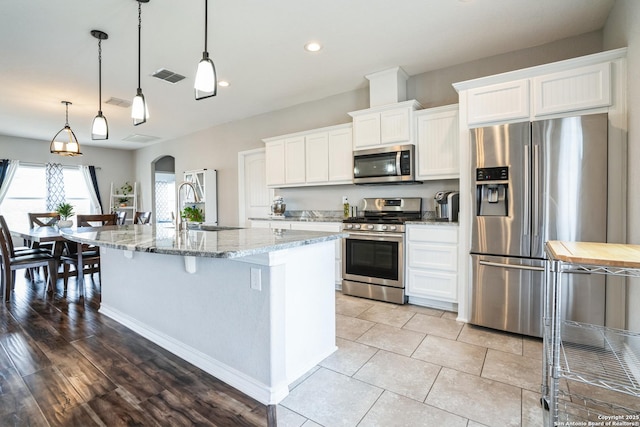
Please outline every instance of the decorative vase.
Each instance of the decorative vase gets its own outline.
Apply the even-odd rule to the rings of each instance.
[[[58,227],[61,228],[68,228],[73,226],[73,221],[71,220],[59,220],[57,223]]]
[[[120,207],[126,207],[127,205],[127,203],[125,202],[121,203],[120,202]]]

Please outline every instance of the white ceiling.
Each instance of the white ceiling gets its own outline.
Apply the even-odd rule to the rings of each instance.
[[[225,0],[210,0],[208,48],[220,78],[232,82],[229,88],[218,88],[218,96],[195,102],[193,95],[193,77],[204,46],[204,0],[152,0],[142,6],[142,88],[149,105],[150,119],[140,126],[132,126],[130,109],[104,104],[111,97],[133,100],[137,85],[137,0],[3,0],[0,12],[0,134],[48,140],[64,126],[64,100],[70,101],[69,122],[82,145],[135,149],[145,145],[122,140],[134,134],[172,139],[201,129],[367,86],[364,75],[399,65],[410,75],[416,74],[601,29],[615,0]],[[103,111],[109,122],[110,138],[106,141],[90,141],[90,124],[98,109],[98,41],[89,34],[92,29],[106,31],[110,39],[103,41]],[[173,85],[149,76],[162,67],[186,76],[185,80]],[[325,47],[314,55],[303,50],[303,45],[311,39],[321,41]]]

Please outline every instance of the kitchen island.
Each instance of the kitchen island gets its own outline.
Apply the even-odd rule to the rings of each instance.
[[[100,312],[268,406],[275,405],[288,394],[288,386],[335,350],[335,303],[334,274],[335,240],[346,236],[339,233],[260,229],[220,229],[216,231],[189,230],[188,234],[176,235],[173,229],[144,225],[129,225],[61,231],[66,239],[100,246],[102,298]]]

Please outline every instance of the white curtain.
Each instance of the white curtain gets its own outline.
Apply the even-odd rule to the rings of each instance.
[[[85,183],[89,193],[91,201],[91,214],[101,214],[102,212],[99,199],[94,187],[91,176],[89,166],[80,165],[79,168],[85,181]]]
[[[19,165],[19,160],[7,160],[8,164],[6,172],[4,178],[0,184],[0,205],[7,193],[16,171]]]

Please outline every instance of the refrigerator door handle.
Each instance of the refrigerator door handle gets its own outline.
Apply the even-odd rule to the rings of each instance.
[[[529,165],[530,151],[530,147],[528,144],[524,146],[525,152],[524,174],[525,204],[524,202],[523,223],[524,224],[523,231],[523,235],[529,235],[530,219],[530,201],[531,199],[529,178],[530,174]]]
[[[537,144],[533,146],[533,175],[534,173],[533,181],[533,209],[532,232],[534,236],[538,237],[539,219],[539,203],[540,195],[539,191],[540,183],[540,173],[539,169],[540,165],[539,152],[539,147]]]
[[[504,268],[510,268],[523,270],[540,271],[544,271],[544,267],[529,266],[525,265],[512,264],[500,263],[488,261],[479,261],[480,266],[481,265]]]

